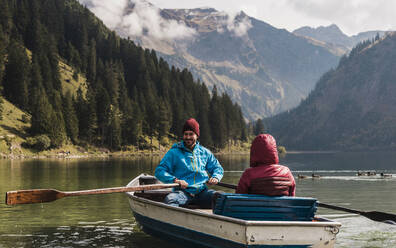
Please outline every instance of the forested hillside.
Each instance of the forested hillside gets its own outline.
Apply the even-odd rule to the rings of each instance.
[[[390,149],[396,147],[396,69],[396,33],[390,33],[383,38],[377,37],[373,40],[368,40],[357,45],[348,56],[344,56],[335,70],[331,70],[323,75],[310,95],[296,108],[267,120],[271,133],[278,137],[278,141],[289,149],[339,149],[343,150],[360,149]]]
[[[130,40],[121,38],[109,30],[86,8],[82,6],[75,0],[0,0],[0,78],[3,96],[30,116],[31,125],[27,131],[28,136],[32,137],[26,145],[34,146],[49,141],[49,145],[45,148],[58,147],[66,143],[101,146],[116,150],[131,144],[145,149],[149,145],[144,137],[154,138],[164,142],[170,137],[179,137],[185,118],[196,117],[201,125],[201,142],[210,147],[224,147],[228,141],[246,139],[247,133],[240,107],[232,102],[227,94],[218,94],[215,87],[211,95],[203,83],[194,79],[188,70],[171,67],[152,50],[143,49]],[[62,78],[60,64],[72,67],[74,81],[79,82],[78,78],[82,76],[86,79],[86,84],[80,84],[78,90],[70,90],[71,80]]]

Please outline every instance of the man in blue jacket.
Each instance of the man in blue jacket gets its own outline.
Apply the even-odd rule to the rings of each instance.
[[[212,153],[206,148],[201,146],[197,140],[200,134],[198,121],[190,117],[185,123],[183,127],[183,142],[175,143],[162,159],[155,171],[155,176],[161,181],[165,183],[179,183],[181,190],[175,190],[166,197],[164,202],[171,205],[176,206],[192,203],[204,207],[210,207],[214,190],[208,190],[206,184],[213,185],[217,184],[223,178],[223,169],[218,161]]]

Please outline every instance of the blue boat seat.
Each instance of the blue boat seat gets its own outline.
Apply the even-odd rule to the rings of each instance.
[[[278,197],[274,197],[261,195],[244,194],[224,193],[219,195],[213,208],[213,212],[214,214],[247,220],[274,221],[312,221],[312,220],[317,209],[317,201],[315,198],[282,196]]]

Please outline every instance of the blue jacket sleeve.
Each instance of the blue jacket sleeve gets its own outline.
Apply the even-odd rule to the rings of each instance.
[[[176,177],[171,174],[172,173],[173,159],[172,150],[171,150],[167,152],[160,162],[160,164],[156,167],[155,172],[155,177],[159,180],[164,183],[173,183],[173,182]]]
[[[224,171],[218,160],[216,158],[211,152],[209,152],[208,163],[207,161],[206,169],[211,175],[211,177],[215,177],[216,178],[220,181],[222,179],[224,172]]]

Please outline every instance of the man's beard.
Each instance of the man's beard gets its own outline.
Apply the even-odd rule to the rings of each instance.
[[[191,147],[195,144],[195,141],[192,139],[185,139],[184,142],[186,146]]]

